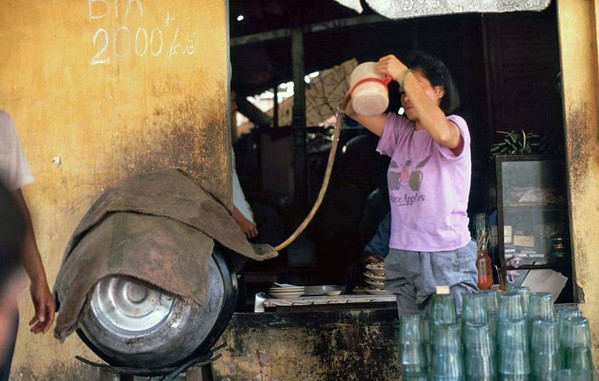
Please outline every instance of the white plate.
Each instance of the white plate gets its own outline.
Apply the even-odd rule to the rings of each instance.
[[[304,287],[292,287],[294,288],[286,287],[271,287],[269,290],[269,292],[302,292],[306,291]]]
[[[305,296],[313,296],[324,295],[331,291],[335,291],[339,290],[343,291],[344,287],[339,285],[317,285],[315,286],[305,286]]]
[[[296,298],[301,297],[299,296],[303,295],[303,292],[295,292],[297,293],[293,293],[275,294],[269,294],[274,298],[279,299]]]
[[[282,292],[284,293],[278,292],[272,292],[268,295],[273,296],[277,296],[283,298],[296,298],[299,296],[305,295],[303,291],[299,291],[297,292]]]
[[[375,283],[371,281],[367,280],[366,279],[366,283],[373,287],[377,289],[383,289],[384,287],[384,283]]]
[[[392,295],[392,292],[382,289],[367,289],[366,292],[367,294],[374,295]]]
[[[383,267],[376,267],[372,264],[369,264],[365,266],[368,270],[376,274],[384,274],[385,270],[385,268]]]
[[[366,277],[369,279],[381,281],[383,281],[385,280],[385,276],[377,276],[377,275],[373,273],[365,272],[364,275]]]
[[[293,289],[303,289],[306,287],[304,286],[290,286],[292,285],[286,286],[278,286],[274,285],[269,288],[271,289],[282,289],[286,290]]]
[[[298,294],[298,293],[303,295],[306,292],[302,290],[298,290],[300,291],[269,291],[268,294],[273,295],[277,295],[294,294]]]
[[[365,289],[355,289],[351,292],[354,294],[361,295],[367,294],[367,290]]]

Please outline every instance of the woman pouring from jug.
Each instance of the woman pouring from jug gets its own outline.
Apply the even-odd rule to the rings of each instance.
[[[431,296],[435,293],[437,286],[449,286],[456,299],[456,306],[461,312],[461,294],[477,292],[476,246],[469,233],[467,210],[471,178],[470,134],[464,118],[451,114],[459,105],[459,95],[449,71],[443,62],[434,56],[421,52],[412,52],[404,63],[392,54],[381,58],[373,66],[373,76],[390,78],[399,84],[404,115],[392,112],[369,116],[355,112],[362,109],[354,85],[346,100],[346,114],[380,137],[376,151],[391,158],[387,175],[392,218],[389,255],[385,258],[385,288],[397,295],[399,314],[429,314]]]

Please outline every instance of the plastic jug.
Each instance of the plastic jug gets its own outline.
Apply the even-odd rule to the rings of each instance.
[[[350,91],[353,110],[359,115],[368,116],[372,116],[382,114],[386,109],[389,103],[388,92],[387,86],[392,77],[375,73],[376,62],[364,62],[356,67],[350,75]]]

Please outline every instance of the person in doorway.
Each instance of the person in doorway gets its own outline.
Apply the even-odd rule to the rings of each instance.
[[[461,294],[475,292],[477,288],[476,245],[469,235],[467,209],[471,172],[470,136],[467,125],[463,118],[451,114],[459,105],[458,93],[449,71],[443,62],[434,56],[421,52],[412,52],[405,63],[392,54],[378,59],[376,70],[379,74],[388,75],[399,84],[404,115],[391,112],[373,116],[362,116],[354,112],[349,101],[346,113],[380,137],[377,151],[391,158],[387,174],[392,219],[389,255],[385,259],[386,282],[384,287],[397,295],[399,314],[427,314],[430,309],[430,298],[441,285],[449,286],[457,305],[461,309]]]
[[[382,263],[389,252],[389,243],[391,231],[391,215],[389,211],[379,223],[376,231],[370,240],[364,247],[359,259],[359,261],[348,266],[345,277],[344,283],[348,291],[350,291],[356,287],[366,283],[364,275],[366,265],[373,264]]]
[[[256,202],[251,205],[246,198],[237,173],[235,162],[235,155],[233,154],[232,189],[233,199],[232,217],[236,222],[247,239],[254,244],[267,244],[274,246],[283,241],[283,228],[278,213],[270,207]],[[248,260],[246,256],[234,255],[232,258],[233,267],[235,271],[243,275],[250,271],[260,270],[265,265],[261,262]],[[245,277],[241,276],[238,280],[239,294],[236,311],[248,311],[248,295],[256,291],[251,288],[252,286],[247,284]]]
[[[271,207],[260,202],[255,201],[251,203],[247,199],[239,178],[236,168],[235,161],[235,154],[233,154],[233,163],[232,188],[233,202],[232,217],[237,223],[244,234],[251,243],[258,244],[267,244],[274,246],[282,242],[284,238],[284,231],[282,223],[278,213]]]
[[[11,117],[6,113],[0,110],[0,178],[6,185],[11,192],[25,219],[26,230],[21,252],[23,265],[30,281],[30,292],[35,311],[33,318],[29,321],[30,329],[35,334],[48,332],[53,322],[55,314],[55,303],[49,288],[42,260],[36,242],[32,223],[27,204],[23,195],[21,188],[34,180],[26,158],[19,142],[16,130]],[[0,368],[0,381],[8,380],[18,325],[18,313],[14,314],[11,330],[11,344],[6,357]]]
[[[233,195],[233,204],[232,217],[240,227],[245,236],[250,240],[258,235],[258,230],[254,220],[253,213],[248,202],[247,201],[239,180],[235,166],[233,168],[233,175],[232,182],[233,187],[232,191]]]
[[[361,256],[360,260],[363,265],[374,263],[381,263],[388,254],[391,231],[391,214],[389,211],[379,223],[377,230],[369,242],[365,246]]]
[[[236,166],[235,152],[232,149],[232,164],[233,168],[232,183],[232,190],[233,202],[232,217],[240,227],[243,233],[248,240],[255,238],[258,234],[258,230],[254,219],[253,212],[246,198],[237,173]],[[231,108],[230,113],[232,126],[236,127],[237,120],[236,116],[237,108],[236,95],[235,91],[231,88],[230,96]],[[229,73],[231,73],[231,69],[229,69]]]

